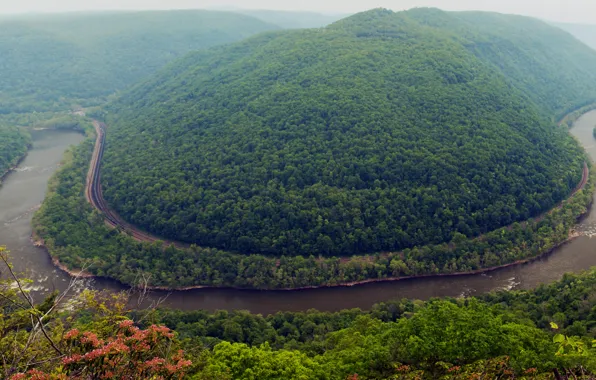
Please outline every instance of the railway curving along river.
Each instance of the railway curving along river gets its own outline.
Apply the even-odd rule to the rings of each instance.
[[[591,236],[596,236],[596,212],[592,209],[576,229],[583,235],[562,246],[549,255],[533,262],[478,275],[428,278],[379,283],[350,287],[317,289],[296,291],[259,291],[220,289],[208,289],[172,292],[151,292],[149,299],[167,297],[163,305],[187,310],[200,309],[214,310],[219,309],[242,309],[265,314],[281,311],[302,311],[310,309],[333,311],[349,308],[370,308],[373,304],[397,298],[427,299],[432,297],[476,295],[499,289],[526,289],[557,280],[566,272],[577,272],[596,265],[596,239],[592,240]],[[16,269],[34,280],[33,286],[36,294],[41,295],[56,289],[64,289],[69,281],[69,276],[54,267],[45,249],[34,247],[30,239],[31,231],[30,223],[33,212],[42,200],[51,174],[55,171],[65,149],[84,138],[76,132],[33,131],[33,147],[26,159],[20,164],[16,171],[8,176],[0,191],[0,244],[8,246],[12,253],[12,259]],[[592,158],[596,161],[596,141],[591,133],[596,121],[596,111],[592,111],[578,120],[571,132],[580,141]],[[85,279],[80,287],[115,291],[126,290],[121,284],[105,279]]]

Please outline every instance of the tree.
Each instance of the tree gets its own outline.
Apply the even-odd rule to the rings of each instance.
[[[75,305],[76,312],[62,311],[67,293],[74,288],[79,279],[75,277],[65,293],[52,295],[39,305],[35,304],[23,285],[25,281],[17,277],[9,263],[6,248],[0,246],[0,261],[11,277],[11,282],[5,280],[0,282],[0,370],[4,379],[19,380],[112,378],[125,379],[148,378],[155,379],[181,379],[192,363],[179,348],[173,332],[165,326],[150,325],[146,330],[135,326],[133,321],[124,317],[125,294],[107,295],[86,291],[68,301]]]

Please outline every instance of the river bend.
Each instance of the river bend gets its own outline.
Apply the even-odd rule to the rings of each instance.
[[[562,246],[549,255],[533,262],[478,275],[413,279],[393,282],[375,283],[360,286],[292,291],[270,291],[210,289],[170,292],[151,292],[150,299],[167,297],[162,305],[186,310],[203,309],[211,310],[222,309],[228,310],[239,309],[265,314],[281,311],[304,311],[310,309],[330,311],[353,308],[366,309],[379,302],[403,298],[425,299],[448,296],[456,297],[476,295],[499,289],[528,289],[560,279],[564,273],[581,271],[596,265],[596,231],[596,212],[592,209],[576,228],[583,235]],[[10,249],[15,269],[33,280],[32,287],[38,297],[56,289],[63,290],[69,282],[69,276],[53,266],[45,249],[34,247],[31,238],[31,220],[33,213],[43,200],[49,178],[57,168],[64,152],[71,145],[81,143],[83,136],[74,132],[44,130],[32,132],[33,147],[15,171],[8,176],[0,189],[0,244],[5,245]],[[592,159],[596,162],[596,141],[591,133],[596,122],[596,110],[579,118],[571,132],[584,147]],[[86,279],[80,287],[113,291],[126,290],[123,286],[113,281],[102,279]]]

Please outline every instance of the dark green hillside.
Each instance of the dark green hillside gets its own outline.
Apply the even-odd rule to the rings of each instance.
[[[448,13],[433,9],[415,9],[408,12],[412,18],[423,24],[441,29],[451,33],[454,39],[461,41],[468,50],[484,61],[489,62],[507,77],[513,86],[519,89],[547,112],[559,117],[579,107],[594,102],[594,84],[596,73],[593,69],[596,53],[570,34],[539,20],[522,16],[483,12],[462,12]]]
[[[62,109],[70,107],[71,103],[89,104],[145,77],[171,61],[193,50],[236,41],[267,30],[277,29],[277,27],[248,16],[233,13],[202,11],[165,11],[161,12],[88,13],[57,15],[44,15],[1,19],[0,25],[0,114]]]
[[[548,112],[560,117],[578,107],[594,102],[595,94],[596,70],[594,70],[596,59],[596,52],[570,35],[541,21],[527,17],[477,12],[464,12],[456,14],[457,17],[469,23],[466,47],[482,59],[490,62],[510,79],[512,83]]]
[[[463,235],[471,237],[542,213],[566,197],[579,181],[584,158],[574,141],[550,122],[558,107],[545,103],[540,95],[551,90],[548,82],[529,94],[527,86],[518,84],[513,69],[527,71],[517,49],[501,50],[504,62],[519,62],[519,67],[497,69],[489,54],[478,54],[472,35],[479,41],[490,40],[494,34],[508,38],[503,30],[518,19],[505,18],[488,32],[481,26],[462,35],[459,31],[473,27],[466,15],[427,10],[395,13],[377,9],[347,18],[321,30],[268,33],[234,45],[192,54],[126,93],[112,106],[103,175],[104,195],[126,219],[162,236],[245,253],[340,255],[400,249],[419,245],[448,242]],[[588,98],[580,91],[592,76],[580,82],[570,82],[560,92],[578,96],[568,102],[580,104]],[[570,60],[567,73],[548,72],[554,80],[584,75]],[[533,30],[539,38],[550,39],[558,30],[539,23]],[[538,71],[552,67],[541,58],[532,69]],[[547,51],[553,60],[561,53],[554,47]],[[589,59],[596,66],[596,53],[583,54]]]

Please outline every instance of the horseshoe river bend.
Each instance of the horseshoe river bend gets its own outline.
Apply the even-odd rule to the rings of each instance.
[[[333,311],[358,307],[364,309],[370,308],[373,304],[393,299],[408,298],[424,300],[433,297],[453,296],[471,296],[501,289],[528,289],[560,279],[564,273],[581,271],[596,265],[596,229],[596,212],[593,205],[588,214],[575,228],[580,236],[556,249],[550,254],[532,262],[476,275],[421,278],[390,282],[382,282],[350,287],[328,288],[293,291],[264,291],[221,289],[205,289],[170,292],[150,292],[149,299],[165,298],[162,306],[188,310],[201,309],[212,310],[223,309],[228,310],[239,309],[265,314],[281,311],[304,311],[310,309]],[[32,131],[33,145],[27,156],[12,173],[6,177],[0,189],[0,244],[8,246],[15,270],[33,280],[32,289],[35,295],[40,296],[52,291],[65,289],[70,280],[69,276],[53,265],[45,249],[34,246],[31,237],[31,221],[33,214],[43,200],[49,179],[58,167],[65,150],[83,140],[83,136],[75,132],[43,130]],[[581,143],[592,159],[596,162],[596,141],[592,134],[596,119],[596,110],[581,117],[570,131]],[[77,290],[85,288],[114,291],[127,290],[123,285],[106,279],[84,279]]]

